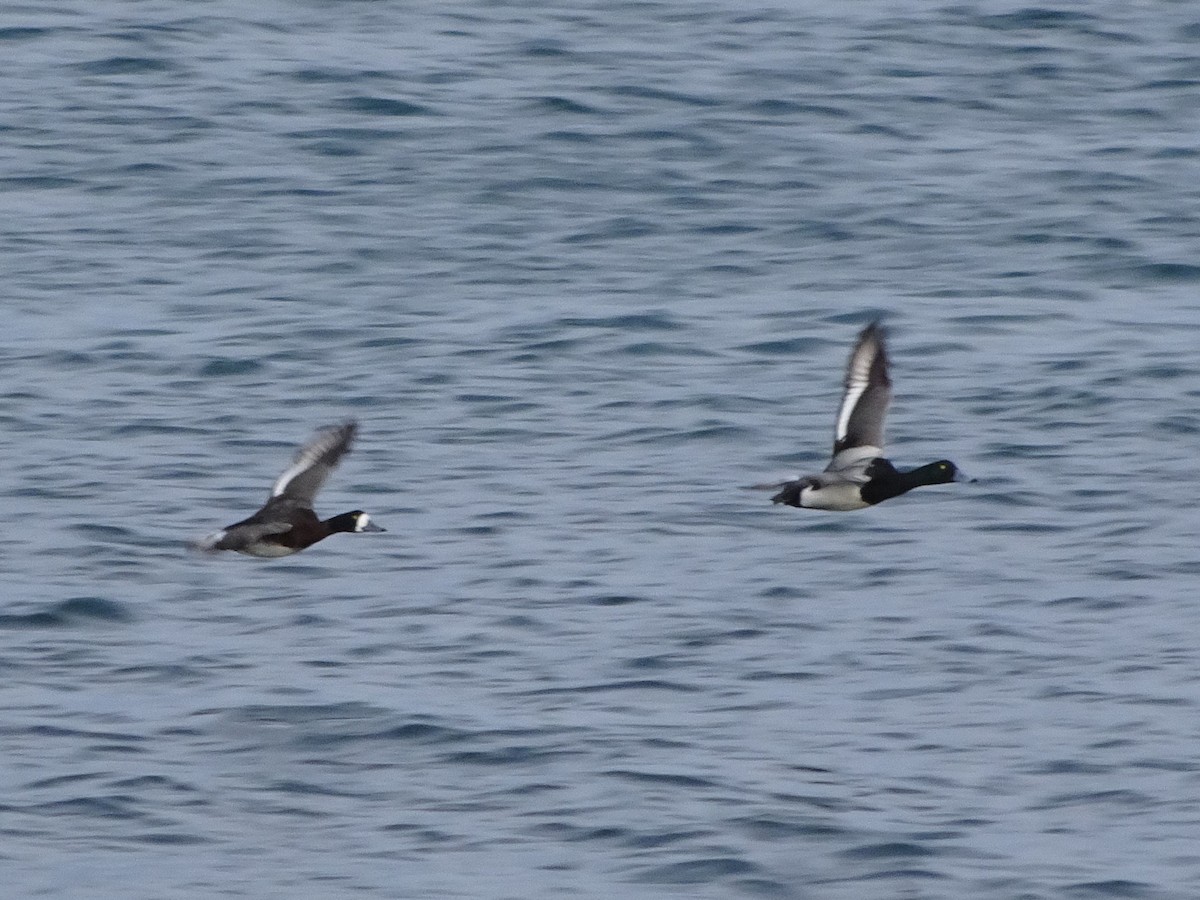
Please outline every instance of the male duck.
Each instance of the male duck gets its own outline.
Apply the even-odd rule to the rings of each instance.
[[[279,476],[265,505],[251,517],[222,529],[197,542],[198,549],[210,552],[230,550],[258,557],[280,557],[293,554],[314,544],[335,533],[381,532],[385,530],[371,521],[367,513],[358,509],[321,521],[312,508],[315,496],[343,455],[349,450],[357,429],[357,422],[349,421],[344,424],[323,429],[298,451],[291,466]]]
[[[967,480],[952,461],[941,460],[907,471],[899,471],[883,455],[883,423],[891,397],[891,387],[883,329],[877,320],[863,329],[849,358],[845,378],[845,391],[836,422],[832,460],[823,472],[770,486],[782,488],[771,501],[796,507],[837,511],[861,509],[906,493],[916,487]]]

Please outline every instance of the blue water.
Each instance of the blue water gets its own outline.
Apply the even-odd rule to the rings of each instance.
[[[637,2],[633,3],[147,2],[9,5],[0,24],[0,240],[5,328],[0,340],[3,539],[0,548],[0,860],[7,896],[66,898],[708,898],[1024,900],[1200,897],[1200,670],[1195,457],[1200,424],[1200,10],[1191,3],[1020,4]],[[845,356],[858,327],[878,315],[890,326],[896,390],[888,449],[901,466],[948,456],[977,478],[842,516],[781,508],[740,487],[824,465]],[[319,512],[366,508],[388,534],[337,537],[285,561],[196,557],[186,542],[252,512],[303,438],[349,416],[361,420],[361,440],[320,496]]]

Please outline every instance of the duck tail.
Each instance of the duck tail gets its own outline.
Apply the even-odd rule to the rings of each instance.
[[[784,484],[781,490],[771,498],[773,504],[783,504],[795,507],[800,507],[800,500],[801,490],[806,486],[807,482],[803,481],[792,481]]]

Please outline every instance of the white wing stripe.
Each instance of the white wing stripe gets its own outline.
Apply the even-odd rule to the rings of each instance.
[[[849,421],[858,402],[869,386],[870,370],[876,354],[876,345],[871,341],[857,348],[849,364],[846,379],[846,390],[838,416],[835,433],[835,441],[841,441],[846,437]]]
[[[343,436],[343,429],[335,428],[327,431],[315,439],[300,451],[293,463],[279,476],[272,490],[271,497],[278,497],[285,491],[292,480],[315,465]]]
[[[285,491],[289,483],[297,476],[310,467],[312,460],[307,455],[299,460],[281,474],[274,486],[272,492],[272,497],[278,497]]]

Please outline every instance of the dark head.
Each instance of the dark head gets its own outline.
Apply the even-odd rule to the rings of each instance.
[[[954,463],[948,460],[941,460],[907,471],[900,472],[886,459],[880,458],[873,461],[866,470],[869,481],[860,488],[860,497],[869,504],[875,504],[908,492],[917,487],[969,480],[960,471]]]
[[[329,528],[330,533],[345,532],[349,533],[382,532],[386,530],[372,522],[368,514],[360,510],[356,510],[335,516],[325,521],[325,525]]]
[[[958,468],[951,460],[940,460],[915,469],[908,474],[916,479],[916,483],[920,485],[931,485],[970,480]]]

